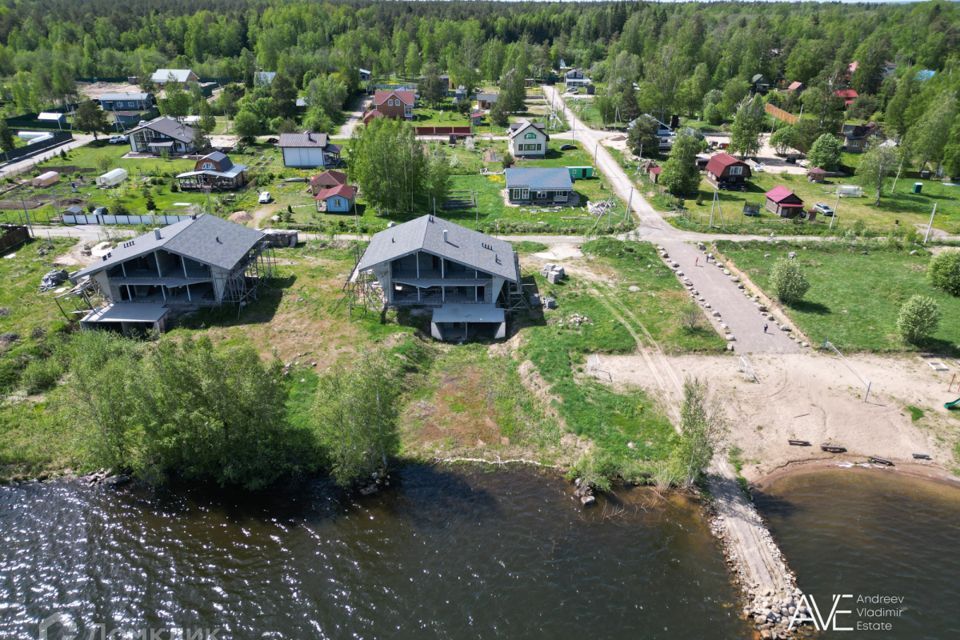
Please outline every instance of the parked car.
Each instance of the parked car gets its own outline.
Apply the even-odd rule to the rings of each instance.
[[[816,203],[813,208],[818,214],[825,216],[833,216],[834,212],[833,208],[828,205],[824,203]]]
[[[270,203],[272,199],[271,195],[269,191],[259,192],[258,202],[261,204],[265,204]]]
[[[109,138],[108,143],[111,144],[125,144],[128,140],[126,135],[114,135]]]

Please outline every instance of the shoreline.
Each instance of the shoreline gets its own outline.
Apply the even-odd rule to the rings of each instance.
[[[754,479],[748,478],[750,487],[763,490],[785,478],[816,473],[833,469],[840,470],[853,470],[873,472],[896,473],[912,479],[926,481],[943,486],[960,489],[960,478],[952,474],[946,469],[937,465],[895,461],[892,467],[865,462],[864,456],[848,456],[828,458],[802,458],[788,461]]]

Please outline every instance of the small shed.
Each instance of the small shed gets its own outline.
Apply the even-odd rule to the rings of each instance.
[[[31,182],[31,186],[36,187],[45,187],[50,186],[58,182],[60,178],[60,174],[55,171],[47,171],[34,178]]]
[[[803,201],[790,190],[781,184],[766,192],[766,209],[781,217],[790,218],[797,216],[803,211]]]
[[[591,166],[568,166],[567,168],[570,174],[571,179],[575,180],[580,179],[594,178],[594,168]]]
[[[818,183],[823,183],[828,173],[823,169],[819,167],[811,167],[807,172],[807,177],[808,181]]]
[[[96,183],[98,187],[104,188],[116,186],[128,178],[128,172],[122,168],[116,168],[103,174],[96,179]]]
[[[650,164],[647,169],[647,174],[650,180],[656,185],[662,172],[662,168],[658,165],[654,164]]]
[[[315,197],[317,210],[321,212],[332,213],[349,213],[353,207],[355,198],[357,191],[355,187],[343,184],[336,187],[320,190]]]
[[[54,123],[61,129],[67,125],[67,118],[65,113],[57,112],[40,112],[37,116],[37,121],[41,122]]]
[[[475,126],[479,126],[482,124],[485,114],[483,111],[476,111],[472,113],[471,112],[470,117],[471,125]]]

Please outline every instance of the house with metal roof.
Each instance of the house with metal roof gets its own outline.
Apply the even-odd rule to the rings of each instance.
[[[318,212],[333,213],[349,213],[353,208],[357,192],[357,188],[351,185],[341,184],[336,186],[322,189],[315,194],[316,207]]]
[[[193,170],[176,175],[181,190],[202,190],[209,189],[214,191],[235,190],[247,183],[247,166],[242,164],[234,164],[227,155],[219,151],[215,151],[198,159]]]
[[[512,123],[507,132],[511,154],[516,158],[531,157],[545,157],[548,148],[549,136],[546,132],[543,124],[530,121],[523,121]]]
[[[549,168],[538,167],[534,168],[510,168],[505,171],[507,194],[509,202],[516,204],[528,204],[532,203],[564,205],[569,203],[573,194],[573,186],[569,169],[565,167],[553,167]]]
[[[196,150],[194,143],[196,131],[193,127],[168,116],[162,116],[141,124],[127,132],[131,149],[134,153],[144,153],[158,155],[165,153],[176,155],[190,154]]]
[[[803,201],[787,187],[781,184],[766,192],[765,208],[769,211],[781,217],[792,218],[802,213],[804,205]]]
[[[152,109],[155,105],[155,100],[153,94],[144,92],[119,92],[117,93],[106,93],[102,94],[96,99],[104,111],[112,112],[121,111],[144,111]]]
[[[510,243],[430,215],[426,215],[375,234],[351,275],[351,282],[363,282],[365,278],[372,278],[379,285],[386,307],[399,308],[419,307],[431,310],[431,335],[441,340],[456,340],[478,337],[504,338],[506,334],[506,313],[521,296],[519,259]]]
[[[723,152],[711,156],[706,165],[705,169],[707,181],[719,189],[729,189],[746,190],[746,181],[752,174],[750,166],[745,162],[727,153]]]
[[[90,304],[81,321],[81,326],[114,328],[125,332],[146,329],[164,330],[166,321],[178,311],[232,302],[242,304],[255,297],[260,282],[269,272],[269,264],[264,262],[265,237],[263,233],[207,214],[184,220],[121,243],[95,263],[70,275],[76,291]]]
[[[277,72],[273,71],[258,71],[254,73],[253,79],[254,81],[254,86],[259,87],[269,87],[273,82],[277,75]]]
[[[199,82],[199,76],[189,69],[179,69],[159,68],[151,75],[151,82],[158,85],[162,85],[171,82],[184,83]]]
[[[327,134],[306,131],[301,133],[282,133],[279,138],[278,146],[281,150],[283,158],[284,166],[299,168],[322,168],[330,166],[336,166],[340,164],[340,147],[330,142]]]

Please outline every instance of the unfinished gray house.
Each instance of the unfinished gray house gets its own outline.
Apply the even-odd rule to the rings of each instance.
[[[120,244],[98,262],[69,276],[75,286],[67,295],[77,294],[84,304],[77,312],[82,313],[81,326],[109,328],[127,333],[139,330],[165,330],[167,320],[177,312],[227,303],[243,304],[255,297],[260,283],[270,272],[269,254],[265,256],[266,242],[264,233],[209,215],[201,215],[156,230]]]
[[[351,282],[361,281],[365,277],[373,277],[382,289],[384,305],[394,308],[426,308],[432,310],[431,335],[438,340],[458,340],[476,337],[504,338],[506,334],[506,312],[522,300],[518,256],[509,243],[430,215],[426,215],[375,234],[351,275]]]

